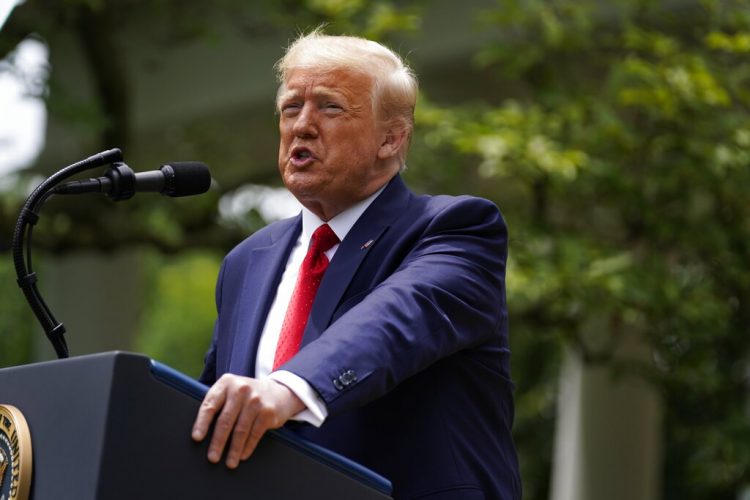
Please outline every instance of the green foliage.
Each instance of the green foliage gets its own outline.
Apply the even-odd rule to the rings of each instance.
[[[368,2],[361,0],[302,0],[299,9],[293,13],[291,21],[304,29],[309,29],[323,23],[327,23],[327,33],[356,34],[376,40],[380,40],[393,33],[406,32],[413,32],[419,28],[421,17],[418,2],[403,2],[398,7],[391,2]],[[305,25],[300,22],[304,20],[308,21]]]
[[[32,313],[25,301],[21,291],[15,284],[16,278],[15,270],[9,252],[3,252],[0,261],[0,295],[0,340],[0,368],[28,363],[31,359],[33,335],[39,335],[41,330],[36,323]]]
[[[660,386],[667,401],[667,434],[665,498],[734,498],[750,473],[750,427],[746,426],[749,398],[747,375],[750,364],[750,186],[750,61],[747,57],[750,4],[742,1],[690,3],[505,0],[482,16],[481,25],[495,34],[497,40],[480,50],[475,60],[512,91],[497,103],[488,101],[456,106],[440,106],[426,102],[418,117],[427,146],[444,151],[447,158],[463,158],[463,179],[471,179],[502,206],[512,232],[508,280],[519,410],[518,428],[526,429],[536,407],[538,430],[549,437],[551,422],[538,419],[550,406],[548,369],[537,375],[523,371],[536,349],[554,337],[579,348],[588,361],[617,363],[616,346],[623,335],[645,334],[652,342],[656,364],[636,368]],[[522,429],[518,442],[522,450],[550,446],[533,442]],[[544,481],[537,465],[524,471],[527,486],[531,476]],[[527,498],[544,498],[547,491],[534,485]],[[591,335],[587,326],[592,320],[608,326]],[[411,162],[418,178],[421,162]]]
[[[178,257],[172,256],[168,258],[152,253],[147,264],[147,275],[154,276],[143,301],[147,304],[135,349],[197,378],[202,369],[204,355],[210,342],[215,315],[214,296],[214,286],[221,258],[220,254],[191,252]]]

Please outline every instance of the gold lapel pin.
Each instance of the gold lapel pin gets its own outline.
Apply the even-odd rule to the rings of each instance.
[[[369,247],[374,241],[375,240],[371,239],[370,240],[366,242],[361,246],[360,250],[363,250]]]

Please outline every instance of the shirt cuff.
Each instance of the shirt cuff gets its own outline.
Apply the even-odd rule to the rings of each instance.
[[[284,385],[292,391],[305,405],[306,409],[293,416],[291,420],[301,421],[309,423],[316,427],[320,427],[326,419],[328,414],[326,405],[320,398],[317,393],[306,380],[291,372],[283,370],[279,370],[269,374],[269,378]]]

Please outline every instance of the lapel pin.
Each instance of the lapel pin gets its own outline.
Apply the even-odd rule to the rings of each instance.
[[[366,242],[361,246],[360,250],[363,250],[368,248],[374,241],[375,240],[371,239],[370,240]]]

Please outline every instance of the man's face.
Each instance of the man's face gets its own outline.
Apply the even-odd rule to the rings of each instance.
[[[280,130],[279,167],[282,178],[286,186],[302,204],[324,220],[328,220],[352,205],[370,195],[387,182],[399,168],[389,147],[386,133],[376,122],[371,101],[372,77],[339,69],[329,72],[301,69],[292,71],[279,98]]]

